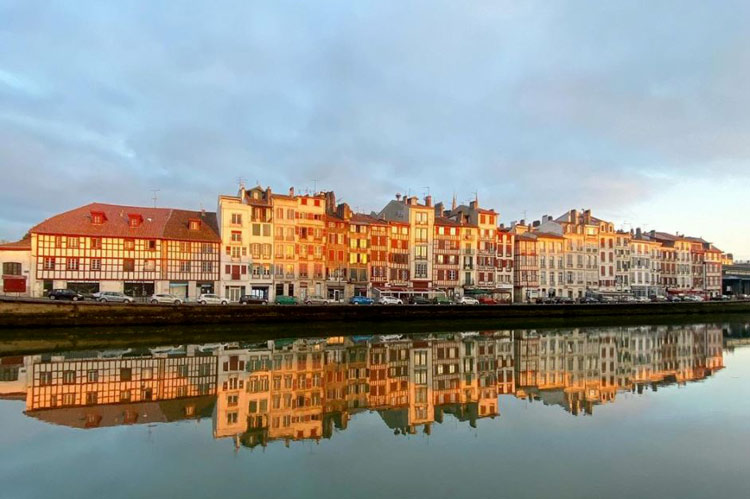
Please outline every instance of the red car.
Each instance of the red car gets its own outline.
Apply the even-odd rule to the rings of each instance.
[[[488,296],[482,296],[478,298],[479,303],[485,305],[495,305],[499,303],[497,300]]]

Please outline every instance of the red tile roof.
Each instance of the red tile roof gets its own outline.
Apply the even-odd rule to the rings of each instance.
[[[26,234],[21,240],[13,242],[0,243],[0,250],[20,251],[29,250],[31,249],[31,238],[30,234]]]
[[[98,203],[93,203],[53,216],[32,228],[29,232],[41,234],[68,235],[102,237],[130,237],[150,239],[166,238],[172,239],[221,242],[215,213],[211,213],[163,208],[136,207]],[[129,215],[141,215],[142,221],[136,228],[129,225]],[[188,222],[191,218],[202,221],[199,231],[189,230]],[[92,221],[92,213],[103,213],[106,221],[96,225]]]

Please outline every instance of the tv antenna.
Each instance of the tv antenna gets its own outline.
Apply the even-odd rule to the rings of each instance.
[[[157,193],[160,192],[160,189],[150,189],[150,190],[152,193],[152,199],[154,207],[155,209],[157,205],[157,200],[158,198]]]
[[[241,189],[245,187],[245,178],[240,176],[241,177],[237,177],[237,181],[239,186]]]
[[[317,192],[317,182],[320,180],[318,179],[314,179],[312,180],[314,185],[313,188],[313,194],[316,194]]]

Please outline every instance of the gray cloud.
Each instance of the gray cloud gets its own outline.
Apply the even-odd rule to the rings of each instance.
[[[288,187],[336,189],[340,197],[363,210],[379,209],[396,191],[422,194],[428,185],[434,197],[449,200],[454,191],[464,201],[478,191],[482,204],[498,208],[507,220],[587,205],[617,215],[644,201],[659,199],[660,192],[686,178],[748,179],[750,95],[745,89],[750,71],[750,36],[743,24],[749,13],[745,2],[630,2],[626,3],[534,2],[338,2],[306,4],[297,2],[213,2],[209,5],[141,2],[115,6],[83,1],[52,6],[27,0],[0,3],[0,169],[6,190],[0,201],[0,238],[14,238],[46,216],[94,200],[147,205],[151,188],[160,188],[160,203],[189,208],[214,207],[217,193],[233,192],[239,176],[284,190]]]

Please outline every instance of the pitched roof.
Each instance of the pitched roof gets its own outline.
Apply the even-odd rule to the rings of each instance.
[[[30,233],[104,237],[130,237],[154,239],[159,238],[206,241],[220,241],[218,226],[215,213],[159,208],[140,207],[97,203],[91,203],[51,217],[32,228]],[[189,230],[188,222],[191,218],[202,221],[199,231]],[[129,221],[130,215],[140,216],[143,221],[136,227],[131,227]],[[92,216],[101,213],[104,217],[104,222],[99,224],[93,223]]]
[[[460,222],[451,218],[446,217],[442,216],[436,216],[434,222],[435,225],[454,226],[461,226],[464,225]]]
[[[22,251],[31,249],[31,238],[30,234],[26,234],[21,240],[13,242],[0,243],[0,250]]]

